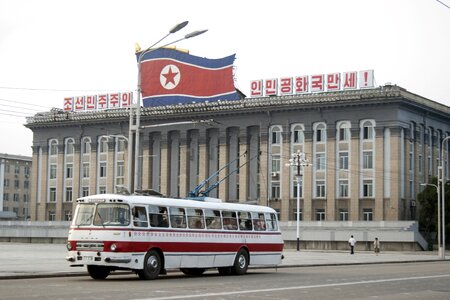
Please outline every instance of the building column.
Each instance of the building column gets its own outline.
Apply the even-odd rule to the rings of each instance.
[[[160,191],[163,195],[167,196],[170,195],[169,184],[169,167],[170,163],[169,158],[170,157],[169,152],[169,147],[168,143],[169,143],[167,134],[161,133],[160,148]]]
[[[336,193],[336,180],[337,176],[336,159],[336,127],[329,125],[327,131],[326,161],[326,221],[336,221],[337,208]]]
[[[149,133],[144,131],[142,134],[141,141],[143,157],[142,158],[142,166],[141,170],[142,176],[141,180],[142,190],[146,190],[150,189],[151,183],[150,185],[151,173],[151,167],[152,151],[150,138]]]
[[[303,174],[302,178],[303,184],[303,202],[302,215],[304,221],[309,221],[313,220],[313,211],[312,205],[313,191],[314,185],[312,173],[314,168],[311,166],[303,168]],[[313,133],[312,129],[306,130],[305,127],[304,136],[305,139],[304,144],[304,151],[307,155],[306,158],[311,162],[313,162],[313,156],[312,158],[313,148]]]
[[[43,172],[42,168],[41,159],[42,161],[41,147],[33,144],[32,149],[32,171],[31,178],[37,181],[36,182],[32,182],[31,186],[30,201],[30,211],[29,213],[31,221],[35,221],[40,220],[38,217],[38,210],[40,198],[39,192],[42,190],[40,185],[42,180],[42,174],[47,174]]]
[[[349,170],[350,174],[359,174],[361,169],[360,162],[360,128],[358,123],[357,126],[352,126],[351,131],[351,140],[349,166]],[[351,196],[349,206],[349,221],[358,221],[360,214],[359,210],[360,208],[360,175],[354,175],[356,176],[351,176],[350,185],[351,186],[350,191]]]
[[[205,180],[209,177],[208,172],[208,163],[209,159],[207,149],[208,151],[207,143],[208,139],[207,138],[207,131],[203,129],[199,129],[198,145],[199,157],[198,166],[199,170],[198,171],[198,180],[197,184],[199,184]]]
[[[179,177],[179,193],[178,197],[186,197],[190,189],[188,182],[188,175],[190,172],[189,167],[189,163],[188,138],[188,131],[180,131],[179,138],[179,152],[180,158],[179,163],[180,161],[179,172],[180,170]]]
[[[56,192],[55,215],[55,220],[59,221],[63,221],[63,193],[65,177],[65,162],[64,157],[65,153],[64,140],[58,142],[57,168],[56,187]]]
[[[265,205],[270,206],[269,199],[269,194],[268,187],[269,183],[268,164],[268,134],[269,134],[268,130],[269,128],[267,124],[261,124],[259,128],[260,135],[259,144],[259,148],[261,152],[259,159],[259,163],[260,165],[258,177],[259,183],[259,205]]]
[[[291,159],[290,142],[290,130],[289,126],[283,126],[282,135],[282,140],[280,160],[280,172],[281,170],[280,178],[280,182],[281,196],[280,194],[281,207],[280,212],[282,221],[288,221],[291,209],[290,200],[290,190],[291,184],[290,175],[292,167],[288,164],[290,157]]]
[[[248,134],[247,129],[248,128],[244,127],[239,129],[239,136],[238,140],[239,148],[238,155],[242,155],[242,154],[246,153],[246,155],[241,157],[238,161],[240,165],[242,165],[250,160],[250,155],[248,145]],[[248,199],[248,185],[249,181],[248,164],[239,169],[239,174],[238,178],[239,182],[239,193],[238,197],[240,202],[246,202]]]
[[[229,150],[227,140],[228,142],[228,136],[229,132],[225,129],[221,129],[219,132],[219,169],[225,167],[229,162]],[[224,179],[223,182],[217,187],[218,191],[218,198],[222,199],[222,201],[227,202],[230,200],[228,191],[229,185],[228,186],[229,181],[228,178],[223,179],[228,175],[230,171],[230,165],[220,171],[217,178],[214,179],[214,182]]]
[[[373,160],[373,164],[375,169],[374,181],[374,193],[375,197],[374,210],[374,221],[383,221],[384,193],[384,179],[376,174],[384,174],[384,136],[385,128],[375,127],[375,140]]]
[[[405,171],[402,167],[404,160],[405,151],[402,145],[404,142],[403,132],[401,128],[397,127],[398,128],[391,128],[391,137],[389,143],[390,143],[391,153],[390,151],[391,158],[390,162],[391,168],[391,181],[391,190],[390,199],[386,200],[385,209],[385,221],[395,221],[399,220],[399,207],[401,200],[401,174]]]

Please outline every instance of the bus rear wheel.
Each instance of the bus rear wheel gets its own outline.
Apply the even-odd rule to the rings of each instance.
[[[153,250],[151,250],[145,255],[143,269],[138,271],[137,273],[140,279],[148,279],[146,280],[156,279],[160,273],[162,268],[160,255],[157,251]]]
[[[242,275],[246,273],[248,268],[249,262],[249,256],[248,252],[244,249],[240,249],[236,256],[234,264],[232,267],[232,273],[236,275]]]
[[[186,275],[193,276],[198,276],[202,275],[205,271],[205,269],[203,268],[183,268],[179,269]]]
[[[94,279],[102,280],[107,278],[107,277],[110,273],[110,268],[102,266],[91,265],[87,265],[87,270],[90,276]]]

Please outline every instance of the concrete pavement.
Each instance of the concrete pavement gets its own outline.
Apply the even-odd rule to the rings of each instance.
[[[87,275],[86,268],[76,267],[70,267],[65,259],[67,252],[65,244],[10,243],[0,243],[0,279],[44,277],[75,276]],[[377,256],[373,252],[365,251],[356,252],[354,255],[350,255],[348,251],[323,251],[303,250],[297,251],[290,249],[285,249],[284,254],[285,258],[279,267],[309,266],[326,265],[357,264],[387,263],[429,261],[438,261],[440,260],[436,251],[412,252],[382,252]],[[449,259],[448,255],[445,259]]]

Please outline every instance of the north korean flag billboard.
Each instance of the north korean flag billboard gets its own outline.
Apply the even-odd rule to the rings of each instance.
[[[141,88],[142,92],[143,106],[147,107],[173,104],[225,100],[237,100],[241,98],[235,89],[233,77],[233,63],[235,58],[234,54],[230,56],[218,59],[212,59],[204,58],[192,55],[173,49],[162,48],[145,53],[141,61]],[[141,53],[136,53],[138,58]]]

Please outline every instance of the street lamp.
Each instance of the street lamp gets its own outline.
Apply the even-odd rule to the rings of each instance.
[[[197,36],[206,32],[208,30],[195,31],[190,33],[179,39],[156,48],[152,48],[155,46],[171,34],[175,33],[185,27],[188,23],[188,20],[178,24],[171,29],[166,35],[151,46],[138,54],[137,63],[138,70],[137,91],[137,99],[135,105],[130,108],[129,136],[128,163],[128,173],[129,177],[128,182],[130,194],[134,192],[134,191],[139,189],[139,154],[140,142],[139,137],[141,102],[141,64],[143,57],[148,53],[160,49],[178,42],[187,39]],[[133,169],[132,166],[133,162],[133,152],[131,148],[133,140],[133,131],[135,136],[134,163]],[[132,184],[131,176],[134,168],[134,184]],[[136,112],[132,112],[134,108]]]
[[[450,139],[449,135],[442,140],[441,145],[441,151],[440,168],[440,172],[438,172],[438,178],[440,174],[440,176],[442,192],[442,220],[441,224],[442,228],[442,254],[441,258],[445,260],[445,241],[446,243],[445,236],[445,226],[446,228],[445,219],[445,174],[448,168],[444,168],[445,164],[444,163],[444,144]],[[439,177],[438,180],[439,182]]]
[[[296,151],[298,152],[292,153],[292,157],[287,165],[288,166],[294,166],[296,167],[297,187],[297,192],[296,215],[297,213],[296,220],[296,229],[297,251],[301,250],[300,249],[300,208],[299,210],[300,204],[300,187],[302,179],[303,171],[303,167],[311,165],[307,159],[305,154],[299,150]]]
[[[441,219],[440,221],[441,215],[440,199],[440,195],[439,178],[436,186],[436,184],[426,183],[422,183],[419,185],[424,186],[432,186],[436,188],[437,193],[438,211],[438,226],[437,224],[438,230],[437,234],[438,236],[438,257],[441,257],[442,253],[441,236],[441,225],[440,227]]]

